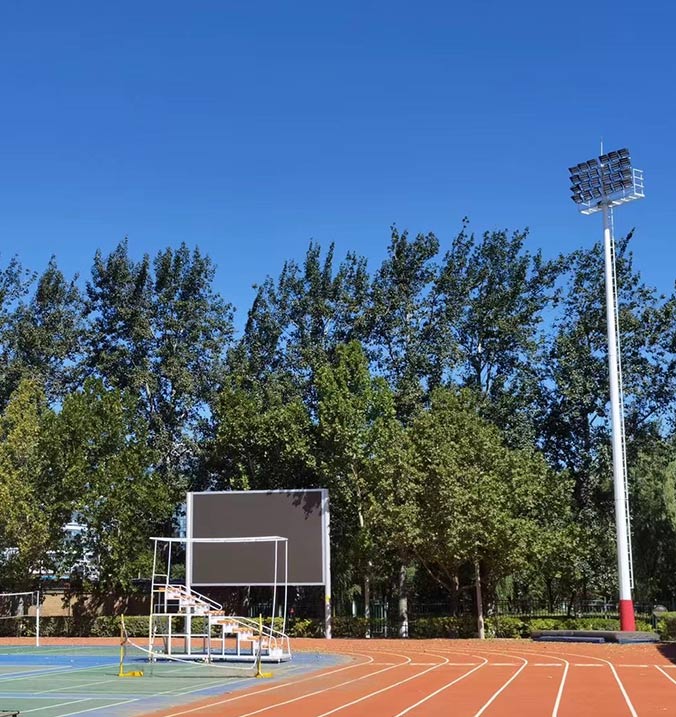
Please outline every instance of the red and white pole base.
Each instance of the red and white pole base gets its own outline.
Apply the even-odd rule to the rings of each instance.
[[[636,628],[633,602],[630,598],[626,600],[619,600],[619,606],[620,628],[623,631],[635,631]]]

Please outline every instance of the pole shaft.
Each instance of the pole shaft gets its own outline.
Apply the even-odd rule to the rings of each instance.
[[[622,424],[620,412],[620,391],[618,361],[619,349],[617,336],[613,256],[612,245],[613,241],[610,210],[605,203],[603,207],[604,231],[605,280],[608,354],[611,415],[613,475],[619,591],[619,602],[621,630],[630,631],[635,630],[635,623],[630,581],[629,556],[629,537],[627,529],[627,509],[624,474],[624,450],[622,438]]]

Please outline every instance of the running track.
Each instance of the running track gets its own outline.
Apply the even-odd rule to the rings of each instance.
[[[248,691],[239,691],[165,711],[152,713],[149,717],[327,717],[510,717],[647,717],[676,715],[676,658],[654,645],[537,644],[524,641],[464,641],[442,640],[406,641],[294,640],[294,649],[338,653],[348,657],[341,665],[282,682],[258,683]]]

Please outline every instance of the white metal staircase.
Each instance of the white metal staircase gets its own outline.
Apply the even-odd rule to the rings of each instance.
[[[183,585],[170,583],[166,580],[153,584],[150,635],[150,650],[156,651],[158,638],[166,654],[189,659],[198,659],[244,661],[259,659],[268,662],[278,662],[290,659],[291,655],[288,635],[255,619],[225,614],[221,604]],[[182,623],[182,630],[177,623]]]

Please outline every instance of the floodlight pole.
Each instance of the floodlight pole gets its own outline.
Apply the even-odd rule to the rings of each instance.
[[[625,445],[619,330],[618,323],[617,286],[612,216],[612,208],[644,197],[643,171],[632,167],[629,150],[625,148],[592,159],[569,168],[571,183],[572,199],[579,207],[582,214],[588,215],[598,212],[603,213],[607,336],[611,417],[612,454],[619,593],[619,608],[621,631],[635,631],[635,621],[632,597],[632,566]]]
[[[635,620],[631,588],[631,577],[629,561],[630,551],[628,529],[627,500],[625,489],[625,474],[624,467],[626,458],[622,433],[623,429],[621,393],[619,370],[619,357],[618,334],[616,322],[617,310],[616,301],[612,219],[610,206],[604,200],[603,205],[606,308],[611,417],[613,476],[618,570],[620,630],[625,631],[635,631]]]

